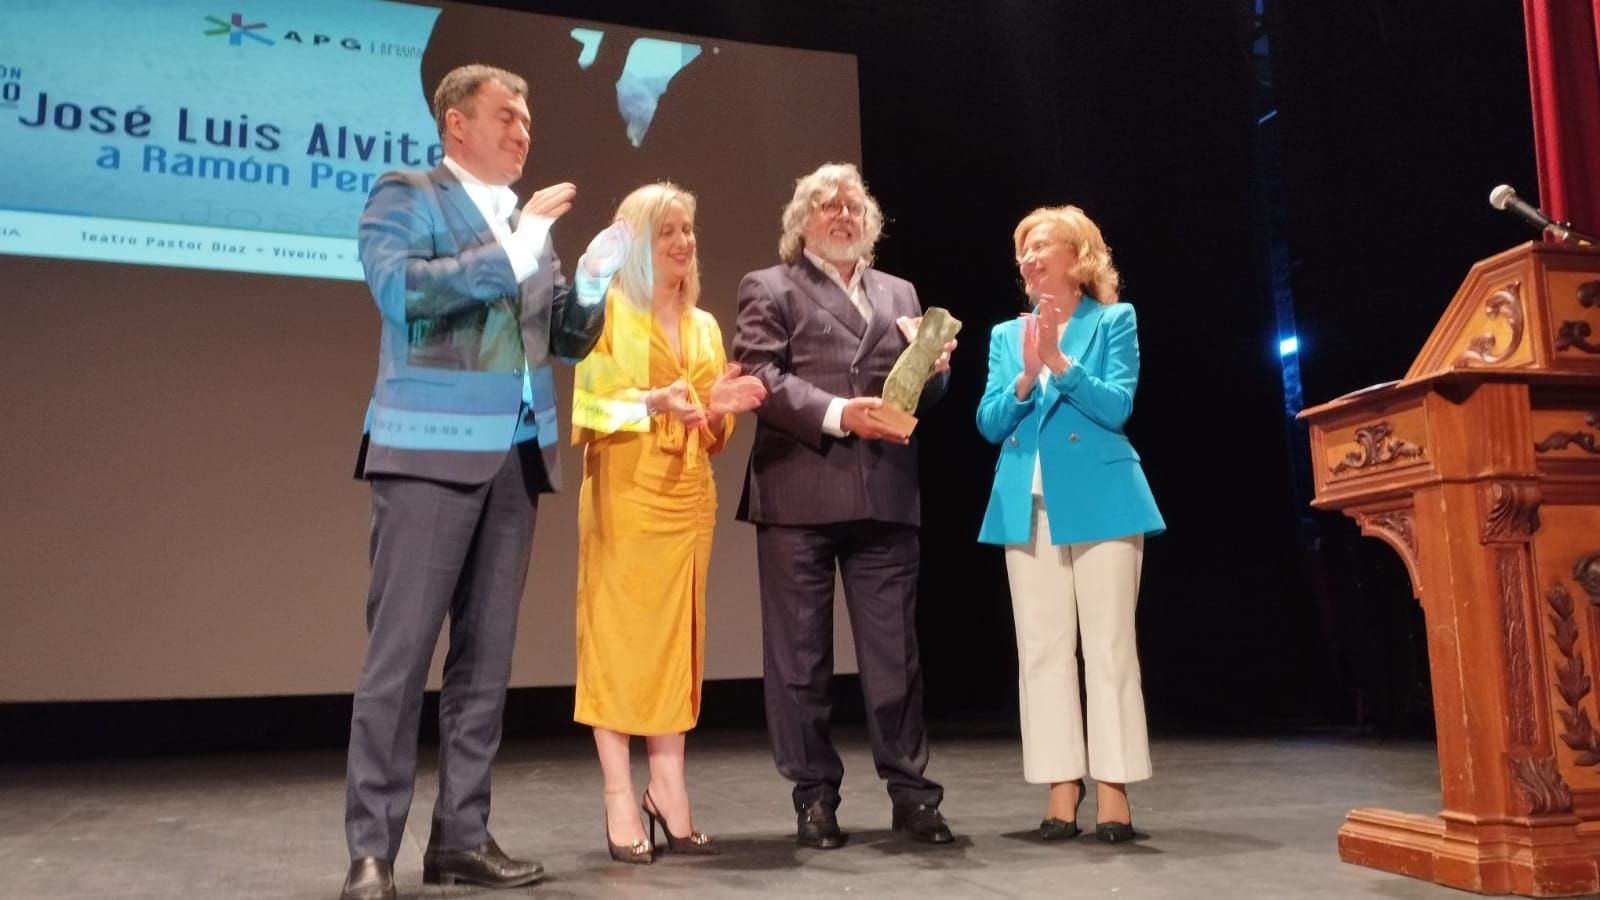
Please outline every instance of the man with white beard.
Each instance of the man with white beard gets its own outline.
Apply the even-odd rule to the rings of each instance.
[[[781,265],[747,274],[741,283],[732,357],[746,373],[763,380],[769,395],[761,407],[738,516],[756,526],[762,610],[766,717],[778,771],[794,784],[798,844],[824,849],[841,847],[847,837],[836,822],[844,767],[829,735],[835,571],[842,577],[877,774],[887,782],[894,830],[924,843],[949,844],[954,838],[940,811],[943,787],[924,776],[928,753],[922,710],[922,682],[915,630],[920,514],[917,451],[908,433],[874,416],[886,378],[923,312],[912,284],[870,267],[884,218],[853,164],[829,164],[800,179],[782,218]],[[940,399],[947,390],[951,340],[922,393],[918,412]]]

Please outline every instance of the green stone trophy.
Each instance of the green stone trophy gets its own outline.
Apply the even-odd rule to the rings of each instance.
[[[954,338],[963,325],[941,307],[931,307],[926,310],[913,334],[908,334],[909,345],[898,358],[887,377],[882,394],[883,406],[867,413],[879,421],[908,435],[913,431],[918,421],[913,412],[917,407],[924,385],[932,376],[934,366],[946,343]]]

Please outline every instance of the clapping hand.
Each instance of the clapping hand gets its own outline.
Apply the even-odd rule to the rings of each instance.
[[[1035,353],[1042,366],[1049,369],[1052,373],[1059,374],[1065,370],[1068,364],[1060,349],[1061,330],[1070,315],[1065,306],[1054,294],[1040,294],[1035,339]],[[1036,368],[1034,375],[1039,374]]]
[[[535,192],[524,205],[522,209],[523,215],[547,219],[553,221],[559,218],[571,209],[576,193],[575,185],[563,182],[543,188]]]
[[[688,382],[681,378],[666,387],[658,389],[657,400],[653,405],[657,410],[671,415],[680,420],[686,429],[692,431],[705,425],[708,419],[705,409],[691,398],[691,390]]]
[[[630,227],[623,221],[619,219],[595,235],[578,263],[586,275],[597,278],[611,278],[623,264],[631,247],[633,236]]]
[[[710,393],[709,412],[711,416],[743,413],[757,408],[766,398],[767,390],[764,383],[754,376],[742,375],[740,366],[731,362],[713,384]]]
[[[1019,402],[1027,398],[1043,369],[1047,368],[1054,374],[1063,373],[1070,364],[1060,350],[1062,328],[1070,314],[1065,305],[1054,294],[1040,294],[1037,313],[1021,313],[1020,350],[1024,368],[1016,381],[1014,389]]]
[[[1030,386],[1037,379],[1043,364],[1039,354],[1039,317],[1032,313],[1022,313],[1019,317],[1023,323],[1020,333],[1020,350],[1023,363],[1023,369],[1018,383],[1024,383]]]

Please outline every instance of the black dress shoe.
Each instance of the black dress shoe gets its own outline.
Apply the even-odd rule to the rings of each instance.
[[[395,900],[396,893],[391,862],[374,857],[362,857],[352,861],[351,865],[340,896],[340,900]]]
[[[892,822],[892,830],[904,834],[917,841],[936,844],[952,843],[954,837],[942,815],[936,807],[925,804],[919,804],[914,806],[896,806],[893,811]]]
[[[823,849],[833,849],[843,846],[846,841],[846,836],[838,826],[834,810],[825,805],[822,801],[817,801],[799,811],[797,817],[797,831],[796,840],[799,845]]]
[[[1131,823],[1109,822],[1097,823],[1095,835],[1097,839],[1107,843],[1119,843],[1133,840],[1136,835]]]
[[[429,847],[423,855],[423,881],[427,884],[455,884],[462,883],[497,888],[517,887],[535,883],[543,877],[544,869],[539,863],[512,859],[501,850],[492,837],[487,837],[482,846],[467,850],[437,850]]]

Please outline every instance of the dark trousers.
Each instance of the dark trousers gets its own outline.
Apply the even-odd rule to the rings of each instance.
[[[530,492],[515,448],[494,478],[482,485],[462,486],[400,476],[372,479],[371,583],[366,607],[369,642],[354,698],[347,766],[346,832],[351,858],[373,856],[392,861],[397,855],[414,789],[419,721],[429,664],[446,616],[450,622],[439,707],[439,791],[433,814],[430,844],[443,850],[474,848],[486,840],[490,797],[490,766],[498,748],[520,599],[527,573],[537,496]]]
[[[923,775],[929,757],[922,711],[922,683],[915,628],[915,604],[919,563],[918,531],[915,527],[879,522],[859,521],[817,526],[757,526],[757,544],[763,623],[764,683],[767,724],[778,771],[794,783],[793,798],[797,810],[819,801],[835,809],[844,768],[830,738],[830,684],[833,673],[833,604],[836,566],[841,577],[853,634],[875,768],[895,805],[940,803],[943,788]]]

